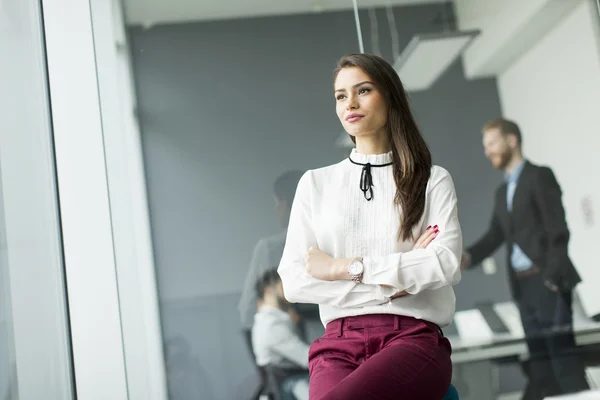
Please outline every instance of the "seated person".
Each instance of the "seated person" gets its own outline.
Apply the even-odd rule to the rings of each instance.
[[[284,399],[292,399],[301,400],[308,399],[308,359],[309,345],[301,340],[297,324],[298,316],[284,296],[282,282],[275,268],[264,273],[256,284],[257,298],[257,311],[252,329],[252,342],[256,363],[261,367],[269,367],[276,379],[281,385],[281,389]]]

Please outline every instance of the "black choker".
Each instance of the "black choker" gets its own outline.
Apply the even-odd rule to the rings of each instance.
[[[371,167],[382,167],[389,166],[393,164],[392,162],[384,164],[379,164],[377,165],[369,163],[364,164],[353,161],[349,156],[349,159],[353,164],[363,166],[360,181],[360,188],[363,193],[366,200],[370,202],[373,198],[373,181],[371,171]]]

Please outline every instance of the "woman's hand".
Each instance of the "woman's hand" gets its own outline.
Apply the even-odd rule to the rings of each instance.
[[[425,249],[437,236],[439,232],[438,226],[436,224],[434,227],[430,226],[425,230],[414,244],[413,249]],[[404,296],[408,294],[405,290],[396,293],[389,298],[392,300]]]
[[[318,279],[331,281],[339,279],[338,275],[339,273],[338,268],[336,268],[336,259],[327,254],[316,247],[310,247],[305,257],[306,267],[307,273],[313,277]]]
[[[353,259],[336,259],[327,254],[316,247],[311,247],[308,251],[305,257],[306,269],[308,274],[315,278],[328,281],[341,280],[348,280],[351,278],[347,271],[347,267]],[[413,249],[424,249],[436,238],[439,232],[438,225],[433,226],[429,226],[414,244]],[[393,295],[391,299],[408,294],[402,291]]]
[[[413,249],[425,249],[437,236],[439,232],[439,229],[437,225],[433,226],[430,226],[425,230],[414,244]]]
[[[398,292],[391,296],[390,299],[392,300],[397,298],[400,297],[407,295],[408,293],[408,292],[404,290],[399,292]]]

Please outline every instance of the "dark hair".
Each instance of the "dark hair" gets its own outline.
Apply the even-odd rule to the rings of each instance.
[[[265,289],[272,287],[280,281],[281,279],[277,271],[277,268],[273,268],[268,270],[260,277],[256,283],[255,288],[258,299],[263,299],[265,294]]]
[[[518,147],[520,148],[522,144],[522,135],[519,126],[513,121],[503,118],[497,118],[487,122],[483,127],[483,132],[492,129],[499,129],[504,136],[512,134],[516,137]]]
[[[299,180],[303,176],[304,172],[302,171],[292,170],[294,171],[288,171],[281,175],[275,180],[273,188],[275,196],[277,196],[278,199],[286,201],[289,207],[291,207]]]
[[[412,230],[419,222],[424,212],[426,189],[431,172],[432,164],[432,158],[429,149],[418,128],[410,108],[407,96],[402,83],[392,66],[382,58],[371,54],[349,54],[340,59],[334,72],[334,82],[340,70],[350,67],[357,67],[364,71],[383,95],[387,105],[387,116],[386,131],[392,151],[393,165],[393,173],[396,186],[395,204],[402,209],[402,217],[398,237],[404,240],[413,238]],[[354,142],[355,138],[351,137]]]

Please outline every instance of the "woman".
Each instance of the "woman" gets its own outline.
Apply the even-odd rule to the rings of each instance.
[[[460,281],[461,232],[457,215],[457,202],[453,182],[448,172],[441,167],[432,166],[431,155],[414,121],[401,81],[391,66],[380,57],[364,54],[351,54],[340,59],[334,75],[334,88],[337,116],[357,146],[349,158],[332,166],[309,171],[300,179],[292,209],[285,249],[278,271],[282,278],[285,296],[291,302],[319,304],[322,322],[327,327],[324,336],[313,343],[309,353],[310,400],[421,399],[434,400],[443,398],[448,389],[451,377],[450,344],[438,328],[451,322],[455,308],[455,298],[452,286]]]

